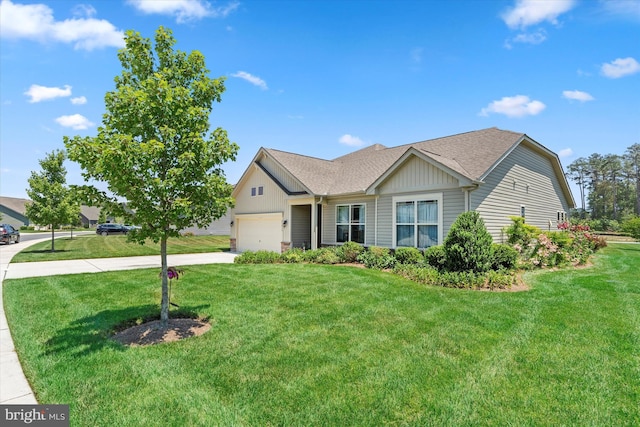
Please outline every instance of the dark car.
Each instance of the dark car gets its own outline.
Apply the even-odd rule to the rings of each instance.
[[[12,242],[19,243],[20,239],[20,232],[12,226],[8,224],[0,224],[0,242],[7,244]]]
[[[125,234],[128,232],[128,228],[121,224],[109,223],[97,225],[96,234],[106,236],[112,234]]]

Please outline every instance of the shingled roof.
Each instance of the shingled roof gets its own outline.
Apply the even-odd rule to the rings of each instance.
[[[512,150],[524,140],[533,145],[540,151],[557,158],[553,153],[523,134],[494,128],[480,130],[388,148],[382,145],[376,144],[331,160],[320,159],[273,149],[263,149],[266,154],[272,158],[297,179],[311,194],[322,195],[351,194],[364,192],[400,160],[404,154],[413,149],[443,168],[472,182],[482,182],[488,173]]]

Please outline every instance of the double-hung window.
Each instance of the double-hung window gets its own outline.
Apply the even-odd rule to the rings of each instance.
[[[364,244],[365,238],[365,204],[352,204],[350,205],[338,205],[336,208],[336,242],[341,243],[351,241]]]
[[[396,197],[393,199],[394,221],[394,245],[397,247],[408,247],[425,248],[442,243],[442,193],[429,195]]]

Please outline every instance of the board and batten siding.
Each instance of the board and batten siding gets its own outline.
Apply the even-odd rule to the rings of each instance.
[[[380,195],[377,206],[378,214],[377,246],[394,247],[393,236],[393,197],[430,194],[442,194],[443,212],[443,236],[446,236],[452,224],[460,213],[464,212],[465,207],[463,190],[459,186],[458,179],[445,171],[413,155],[397,171],[380,185],[377,191]]]
[[[300,192],[305,190],[302,186],[296,179],[292,177],[290,173],[286,171],[277,163],[272,159],[268,157],[264,157],[259,160],[259,163],[285,187],[288,191],[293,192]]]
[[[412,156],[404,162],[400,168],[383,182],[378,188],[377,193],[381,195],[392,194],[396,195],[406,193],[429,191],[440,189],[445,189],[459,186],[458,179],[439,168],[415,156]]]
[[[236,202],[235,207],[232,211],[232,219],[238,214],[274,213],[280,211],[283,215],[283,219],[289,220],[288,215],[289,210],[286,195],[270,177],[265,174],[258,166],[252,166],[253,170],[239,188],[235,189],[235,198]],[[263,195],[251,196],[251,189],[256,187],[256,192],[259,187],[263,187]],[[235,237],[235,227],[231,227],[231,237]]]
[[[504,227],[511,224],[510,216],[521,216],[521,206],[525,206],[525,222],[545,230],[555,230],[557,225],[557,212],[569,212],[568,202],[565,198],[551,162],[548,158],[521,144],[512,151],[485,179],[485,183],[471,193],[470,202],[470,209],[478,211],[482,217],[488,230],[496,242],[503,242],[506,238],[502,231]]]

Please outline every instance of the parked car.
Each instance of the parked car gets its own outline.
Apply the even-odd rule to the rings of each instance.
[[[0,242],[7,244],[12,242],[19,243],[20,241],[20,234],[19,230],[8,224],[0,224]]]
[[[121,224],[109,223],[97,225],[96,234],[100,235],[105,236],[112,234],[125,234],[128,232],[128,228]]]

